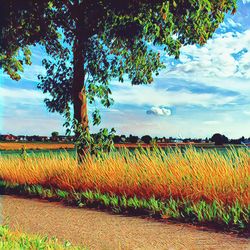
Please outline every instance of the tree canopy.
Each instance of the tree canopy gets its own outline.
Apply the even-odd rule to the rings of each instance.
[[[216,144],[214,145],[222,145],[229,142],[229,139],[224,135],[219,134],[221,133],[217,133],[213,135],[210,140]]]
[[[175,0],[168,1],[152,0],[83,0],[0,0],[1,7],[0,16],[1,31],[0,38],[0,66],[13,80],[19,80],[25,64],[31,65],[31,46],[40,45],[44,47],[48,55],[43,61],[47,74],[40,77],[39,87],[45,93],[49,93],[52,97],[44,100],[50,111],[64,114],[69,120],[70,114],[70,105],[73,104],[74,118],[85,132],[88,132],[88,120],[87,103],[99,102],[107,108],[113,103],[109,83],[114,77],[123,83],[125,76],[129,78],[133,85],[152,83],[154,74],[158,74],[160,69],[164,67],[158,52],[152,48],[152,45],[162,46],[169,56],[179,57],[181,45],[194,44],[204,45],[218,27],[227,12],[235,13],[236,7],[236,0]],[[100,124],[100,115],[97,108],[93,113],[93,125]]]
[[[55,131],[54,130],[51,134],[51,136],[55,138],[59,136],[59,132]]]

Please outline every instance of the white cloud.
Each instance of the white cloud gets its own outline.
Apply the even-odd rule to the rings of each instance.
[[[1,130],[3,132],[17,134],[30,134],[50,135],[51,131],[58,130],[63,133],[64,129],[62,126],[63,122],[63,118],[58,114],[48,112],[44,103],[43,99],[47,96],[40,91],[23,89],[12,88],[0,87],[1,109],[0,115]]]
[[[231,18],[229,18],[225,20],[220,26],[221,29],[222,27],[223,31],[226,31],[227,29],[234,28],[236,29],[242,27],[241,23],[236,22]]]
[[[242,99],[250,101],[250,29],[240,33],[239,32],[235,33],[230,32],[223,34],[215,34],[214,38],[209,40],[207,44],[202,47],[198,47],[195,45],[186,46],[182,48],[180,59],[180,63],[172,65],[172,60],[167,59],[167,70],[162,71],[158,77],[165,80],[167,85],[168,79],[174,79],[177,81],[182,81],[195,83],[209,87],[215,87],[219,88],[218,91],[223,90],[237,92]],[[209,97],[205,94],[204,98],[204,102],[208,101]],[[232,102],[232,100],[227,100],[226,98],[225,103]],[[196,96],[194,96],[194,102],[197,102]],[[215,102],[211,99],[211,105]],[[214,93],[213,97],[216,97],[216,93]]]
[[[58,131],[61,133],[59,134],[64,134],[65,130],[62,125],[63,123],[63,119],[55,115],[53,116],[44,117],[40,118],[36,117],[36,118],[30,116],[28,117],[23,118],[22,116],[16,116],[10,117],[7,119],[3,120],[3,124],[1,130],[5,132],[6,133],[20,134],[31,135],[50,135],[52,131]]]
[[[208,125],[216,125],[220,124],[220,122],[215,120],[207,120],[209,121],[204,121],[203,124]]]
[[[250,116],[250,107],[249,110],[247,110],[243,111],[244,114]]]
[[[241,57],[238,63],[238,70],[239,68],[238,72],[237,76],[238,76],[249,79],[250,82],[250,48],[249,48],[248,52],[244,53]],[[249,42],[250,44],[250,39]],[[250,47],[250,45],[248,46]]]
[[[146,111],[146,113],[150,115],[153,114],[151,115],[164,116],[170,116],[172,112],[171,113],[171,109],[158,107],[152,107],[151,109]]]
[[[39,82],[38,77],[39,74],[44,75],[46,72],[45,68],[43,66],[37,65],[32,65],[31,67],[29,66],[25,67],[24,73],[21,74],[21,79],[30,81]]]
[[[175,65],[173,68],[169,62],[169,68],[170,68],[167,72],[167,74],[178,77],[181,76],[190,75],[202,77],[217,77],[222,78],[235,77],[239,77],[245,79],[250,79],[250,34],[250,30],[246,30],[245,32],[241,33],[228,32],[224,34],[215,34],[214,39],[210,39],[206,45],[202,47],[200,47],[193,45],[184,46],[181,51],[180,64]],[[242,55],[234,56],[243,51],[245,52]],[[192,61],[191,61],[186,58],[192,58]]]
[[[231,27],[238,28],[236,27],[240,27],[243,26],[239,23],[236,23],[233,19],[229,18],[227,20]]]
[[[27,104],[33,104],[42,103],[42,100],[47,96],[44,94],[40,91],[30,90],[24,89],[10,88],[0,87],[0,96],[3,98],[4,102],[12,103]]]
[[[245,4],[250,3],[250,0],[242,0],[243,4]]]
[[[180,105],[196,105],[205,107],[218,106],[222,105],[229,104],[236,101],[237,97],[233,96],[229,96],[225,97],[220,95],[216,93],[193,93],[189,91],[185,90],[177,91],[168,91],[157,88],[157,84],[147,86],[143,85],[135,86],[130,86],[128,83],[128,86],[121,87],[118,89],[113,90],[113,96],[115,103],[122,104],[126,104],[142,106],[142,105],[159,106],[163,105],[168,107]]]

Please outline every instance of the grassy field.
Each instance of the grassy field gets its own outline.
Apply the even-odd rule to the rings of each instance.
[[[48,157],[42,155],[25,159],[18,157],[2,157],[0,164],[0,179],[8,183],[17,183],[18,185],[39,186],[34,192],[43,193],[41,189],[50,187],[72,194],[78,193],[78,204],[93,200],[117,207],[122,206],[128,206],[129,198],[131,206],[140,208],[145,207],[159,212],[162,217],[188,217],[192,220],[207,221],[229,225],[237,225],[241,227],[247,227],[249,220],[249,198],[250,154],[248,149],[229,149],[223,154],[215,150],[199,150],[191,147],[183,151],[178,148],[165,150],[159,149],[152,150],[143,149],[132,152],[126,149],[96,158],[88,156],[80,167],[76,160],[66,153],[60,155]],[[68,196],[61,193],[62,196]]]
[[[70,149],[74,149],[74,145],[73,143],[53,142],[46,142],[42,143],[36,142],[0,142],[0,151],[18,151],[24,148],[27,150],[51,150]],[[162,148],[174,147],[178,146],[179,147],[184,147],[192,145],[193,146],[198,148],[213,149],[223,149],[231,147],[229,146],[231,145],[221,146],[215,146],[214,144],[208,143],[157,143],[158,146]],[[139,144],[135,143],[127,143],[123,144],[115,144],[115,147],[119,149],[124,147],[128,148],[133,149],[137,148]],[[144,148],[147,148],[152,146],[149,144],[141,143],[140,146]],[[242,147],[242,145],[234,145],[234,147]]]
[[[26,153],[28,157],[35,157],[44,156],[48,157],[55,156],[59,156],[62,154],[69,154],[71,157],[76,158],[76,150],[74,149],[56,149],[52,150],[46,149],[39,150],[29,149],[30,150],[25,150],[25,154]],[[2,150],[4,151],[0,151],[0,156],[5,157],[20,157],[22,154],[22,150]]]
[[[16,142],[0,142],[0,155],[5,156],[18,156],[21,152],[24,147],[29,156],[37,156],[43,154],[47,156],[56,155],[67,152],[70,156],[75,157],[76,152],[73,144],[68,143],[42,143],[32,142],[28,143]],[[215,150],[226,153],[228,148],[229,150],[232,145],[220,146],[216,146],[212,144],[208,143],[187,144],[183,143],[175,144],[177,143],[158,143],[158,146],[164,149],[171,148],[179,147],[184,151],[186,147],[191,146],[195,147],[197,149]],[[133,152],[137,147],[138,149],[138,144],[127,143],[125,144],[115,144],[115,148],[120,151],[124,148],[126,148]],[[153,147],[149,144],[140,144],[140,147],[147,148]],[[241,145],[234,145],[235,148],[245,148]]]
[[[28,250],[32,249],[41,250],[66,250],[64,249],[73,250],[83,250],[88,248],[78,247],[74,247],[70,244],[71,243],[66,241],[64,244],[60,244],[55,238],[49,239],[47,238],[49,237],[43,237],[35,235],[28,235],[19,231],[12,231],[6,226],[0,226],[0,249],[9,250],[17,249]]]
[[[24,146],[27,150],[31,149],[36,150],[48,150],[67,149],[74,149],[74,144],[72,143],[54,143],[50,142],[46,143],[47,142],[42,143],[36,142],[0,142],[0,150],[21,150]]]

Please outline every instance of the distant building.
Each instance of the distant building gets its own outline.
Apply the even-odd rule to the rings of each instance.
[[[50,139],[49,137],[50,141],[57,142],[73,142],[74,140],[74,136],[59,135],[55,137],[51,136]]]
[[[45,136],[38,136],[38,141],[40,141],[44,142],[49,140],[49,137]]]
[[[18,137],[11,134],[5,134],[7,135],[2,135],[0,136],[0,140],[5,141],[17,141],[18,138],[16,138]]]
[[[166,138],[158,138],[157,141],[159,143],[164,143],[168,142]]]
[[[67,141],[72,142],[73,142],[75,137],[73,136],[67,136]]]
[[[67,141],[67,136],[63,135],[60,135],[56,138],[58,138],[58,141],[63,142]]]
[[[23,135],[19,135],[18,137],[17,135],[17,140],[20,141],[27,141],[27,137]]]
[[[173,139],[173,142],[176,143],[183,143],[183,140],[181,139]]]

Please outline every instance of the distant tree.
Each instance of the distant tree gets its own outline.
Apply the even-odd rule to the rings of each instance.
[[[55,131],[51,133],[51,136],[55,138],[59,136],[59,132],[58,132]]]
[[[127,138],[128,142],[133,143],[137,143],[139,139],[139,138],[140,137],[131,135]]]
[[[65,124],[68,128],[72,122],[69,106],[73,106],[73,126],[76,136],[78,153],[83,156],[88,151],[91,139],[89,130],[88,105],[94,103],[98,98],[103,106],[109,107],[113,102],[109,85],[112,78],[117,78],[121,83],[126,75],[133,85],[153,83],[153,74],[158,74],[159,70],[164,67],[157,50],[152,49],[152,45],[161,45],[169,56],[179,57],[181,45],[195,44],[204,45],[224,19],[225,13],[229,12],[234,13],[236,8],[236,0],[175,0],[169,1],[157,0],[38,0],[0,0],[0,67],[15,80],[20,80],[20,74],[24,69],[24,64],[31,65],[31,46],[42,45],[49,56],[43,60],[47,75],[39,77],[40,81],[39,87],[43,92],[51,95],[50,99],[46,98],[45,102],[50,112],[58,112],[68,118]],[[93,125],[99,125],[101,120],[99,111],[97,108],[92,114]],[[101,131],[106,134],[106,130]]]
[[[210,140],[216,144],[214,145],[222,145],[229,142],[228,138],[224,135],[219,134],[221,133],[217,133],[213,135]]]
[[[145,135],[141,137],[141,140],[145,143],[149,144],[151,142],[152,138],[152,137],[148,135]]]
[[[54,130],[51,134],[51,140],[54,141],[54,142],[59,141],[59,132],[55,131]]]

